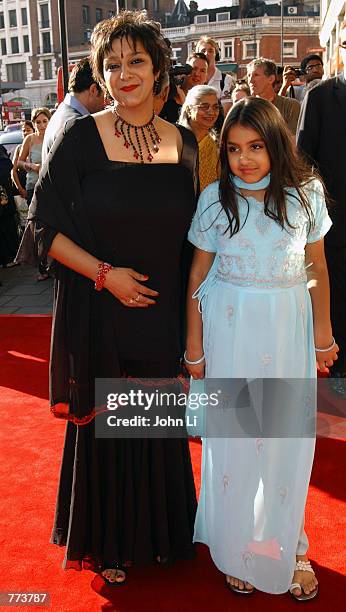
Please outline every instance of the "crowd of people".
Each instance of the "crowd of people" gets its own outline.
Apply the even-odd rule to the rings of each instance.
[[[40,262],[40,276],[47,274],[47,257],[53,264],[56,283],[50,372],[51,407],[54,415],[68,420],[52,541],[66,548],[64,568],[93,569],[111,586],[125,583],[130,566],[155,562],[160,564],[194,556],[194,541],[206,544],[230,591],[249,596],[257,589],[274,595],[289,591],[294,599],[307,600],[317,596],[318,582],[308,557],[308,541],[304,526],[304,511],[314,452],[314,436],[279,435],[203,438],[202,491],[197,503],[187,438],[95,438],[95,378],[177,378],[183,360],[193,385],[204,379],[316,380],[317,368],[337,380],[334,391],[343,397],[345,380],[345,175],[341,153],[346,133],[346,74],[323,81],[323,65],[319,56],[309,56],[301,62],[307,85],[297,95],[291,67],[284,68],[282,84],[278,84],[275,63],[259,57],[248,64],[246,82],[237,83],[217,68],[218,49],[216,41],[204,35],[187,61],[192,69],[170,99],[170,51],[158,25],[138,12],[124,12],[98,24],[92,34],[90,59],[79,62],[71,72],[69,92],[52,117],[41,107],[23,127],[25,141],[15,155],[12,175],[20,196],[32,204],[16,261]],[[285,432],[297,426],[297,411],[290,396],[280,424]],[[346,72],[346,21],[341,26],[340,49]],[[271,384],[262,391],[274,395],[272,410],[282,401]],[[297,410],[303,421],[309,409],[302,398]],[[104,108],[104,94],[114,102]],[[7,256],[12,261],[17,242]],[[16,210],[13,201],[6,210]]]

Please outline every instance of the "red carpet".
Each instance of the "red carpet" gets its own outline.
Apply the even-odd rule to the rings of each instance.
[[[271,612],[294,609],[295,604],[288,595],[270,596],[259,593],[245,601],[227,591],[223,584],[223,577],[213,566],[206,548],[200,545],[196,560],[180,562],[170,568],[150,567],[143,570],[135,569],[130,571],[128,584],[122,587],[107,588],[100,578],[89,572],[62,571],[61,566],[64,550],[49,544],[65,424],[50,416],[47,400],[47,371],[50,330],[50,316],[0,316],[0,369],[2,460],[0,474],[2,507],[0,516],[1,532],[0,591],[13,592],[50,592],[52,610],[67,612],[87,611],[145,612],[184,612],[252,610]],[[345,442],[333,439],[319,439],[307,508],[306,525],[310,541],[310,555],[320,582],[319,598],[308,604],[311,610],[343,610],[346,593],[344,571],[345,530],[344,477],[345,472],[343,458]],[[200,444],[193,442],[191,448],[197,486],[199,481]],[[23,605],[24,610],[33,609]]]

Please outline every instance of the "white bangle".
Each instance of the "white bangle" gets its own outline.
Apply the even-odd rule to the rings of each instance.
[[[201,358],[195,361],[191,361],[187,359],[186,355],[186,351],[185,349],[184,356],[184,360],[187,364],[192,365],[196,365],[204,361],[205,359],[204,353]]]
[[[318,352],[327,352],[334,348],[335,344],[336,344],[335,339],[332,335],[332,344],[328,347],[324,349],[322,349],[315,347],[315,351]]]

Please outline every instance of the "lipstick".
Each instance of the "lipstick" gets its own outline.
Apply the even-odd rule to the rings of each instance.
[[[125,86],[121,88],[121,91],[127,92],[131,92],[139,86],[137,85],[128,85],[130,86]]]

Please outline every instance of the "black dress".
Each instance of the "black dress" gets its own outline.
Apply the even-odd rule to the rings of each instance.
[[[177,373],[180,353],[181,271],[181,253],[195,207],[194,176],[184,164],[138,164],[111,162],[106,155],[93,117],[77,120],[55,147],[51,158],[49,176],[43,177],[37,190],[36,223],[43,228],[41,239],[46,248],[59,230],[104,261],[149,275],[148,285],[159,292],[157,304],[147,309],[127,309],[107,291],[95,292],[92,283],[62,266],[58,266],[52,351],[52,368],[60,364],[59,382],[53,380],[52,403],[64,402],[68,393],[70,414],[88,416],[92,407],[93,381],[96,376],[174,377]],[[196,498],[187,439],[96,439],[93,422],[82,419],[68,423],[65,443],[52,542],[67,546],[64,567],[99,569],[117,564],[148,564],[158,556],[165,558],[189,557],[193,555],[192,537],[196,507]],[[52,184],[52,179],[71,180],[71,164],[76,170],[70,189],[69,204],[62,205],[63,191]],[[69,388],[64,397],[64,380]],[[183,143],[189,137],[183,131]],[[46,213],[49,200],[52,211]]]

